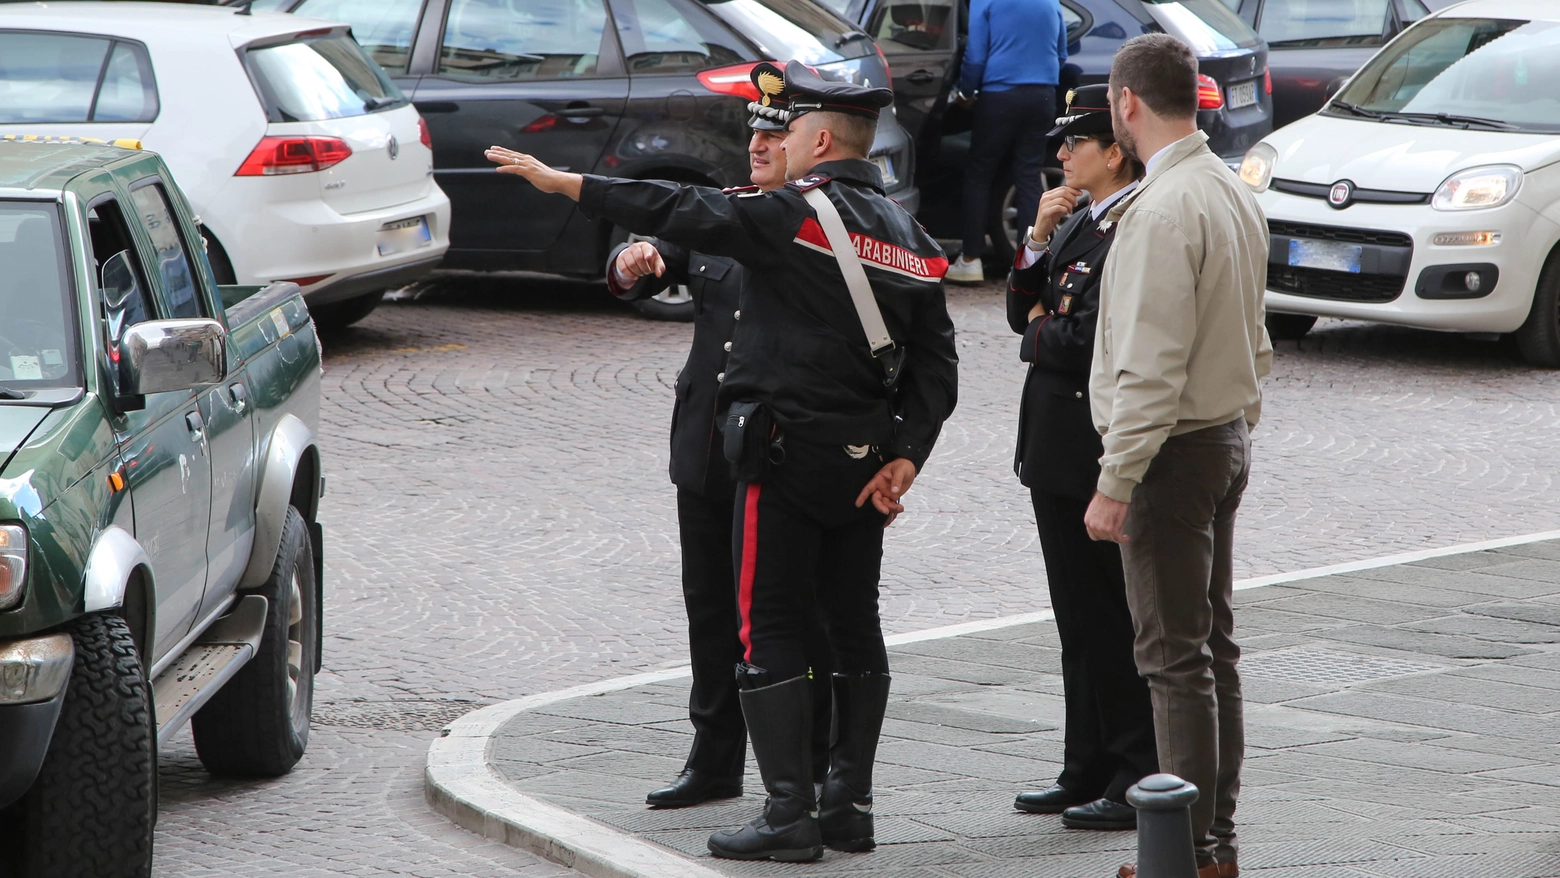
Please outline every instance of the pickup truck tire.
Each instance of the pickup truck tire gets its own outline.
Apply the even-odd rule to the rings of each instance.
[[[384,296],[384,290],[330,303],[310,306],[309,311],[317,326],[323,329],[336,330],[342,329],[364,319],[380,305]]]
[[[21,878],[66,878],[89,875],[99,878],[143,878],[151,875],[156,801],[157,746],[153,702],[140,657],[127,624],[120,617],[95,614],[74,619],[65,629],[73,636],[76,655],[62,708],[42,768],[28,793],[12,808],[20,826],[20,844],[6,844],[11,863],[0,853],[0,873]]]
[[[315,647],[317,634],[314,566],[307,525],[298,510],[288,507],[278,554],[269,579],[252,593],[263,595],[269,603],[266,625],[257,654],[193,716],[191,725],[198,757],[209,772],[218,776],[273,777],[285,774],[300,760],[307,746],[311,719]]]

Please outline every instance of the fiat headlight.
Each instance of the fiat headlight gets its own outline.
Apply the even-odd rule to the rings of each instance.
[[[1238,173],[1240,177],[1254,192],[1261,193],[1267,190],[1272,178],[1277,158],[1277,151],[1268,144],[1259,142],[1248,150],[1244,157]]]
[[[26,579],[28,552],[27,534],[24,528],[17,524],[0,525],[0,610],[8,609],[20,602]]]
[[[1471,210],[1496,207],[1506,204],[1514,198],[1522,182],[1522,170],[1511,166],[1491,166],[1460,171],[1445,180],[1433,195],[1431,203],[1434,209],[1445,211]]]

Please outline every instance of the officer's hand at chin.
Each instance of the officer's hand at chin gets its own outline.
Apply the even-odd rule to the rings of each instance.
[[[666,267],[664,260],[654,246],[647,242],[640,241],[630,245],[618,255],[615,265],[616,270],[628,278],[636,280],[652,273],[658,277],[664,274]]]
[[[899,458],[888,462],[868,481],[859,494],[855,504],[859,508],[870,499],[876,509],[888,517],[884,527],[890,525],[905,508],[899,501],[910,488],[918,474],[915,466],[909,459]]]
[[[1110,541],[1124,544],[1130,540],[1123,531],[1129,505],[1096,492],[1086,511],[1084,522],[1090,538],[1097,541]]]

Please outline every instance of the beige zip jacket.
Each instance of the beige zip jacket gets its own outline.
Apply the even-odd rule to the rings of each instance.
[[[1253,194],[1206,145],[1207,136],[1201,131],[1173,143],[1133,194],[1113,207],[1106,218],[1120,223],[1103,278],[1090,385],[1092,416],[1105,445],[1097,488],[1105,496],[1127,503],[1166,438],[1243,418],[1254,427],[1259,419],[1262,399],[1260,379],[1271,371],[1272,347],[1264,325],[1264,294],[1270,243],[1266,220]]]

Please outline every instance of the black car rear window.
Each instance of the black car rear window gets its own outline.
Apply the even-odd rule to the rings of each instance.
[[[145,48],[139,44],[102,37],[23,31],[0,32],[0,123],[147,122],[157,118],[159,105],[151,64]]]
[[[383,70],[368,57],[353,37],[338,33],[249,48],[247,52],[246,65],[271,122],[318,121],[357,116],[403,104],[405,98]]]
[[[1259,45],[1263,41],[1250,27],[1219,0],[1141,0],[1143,5],[1166,32],[1186,42],[1198,57],[1207,57]]]
[[[872,40],[852,25],[811,0],[707,0],[707,7],[746,38],[754,42],[765,57],[782,61],[797,60],[807,64],[822,64],[876,53],[876,47]]]

